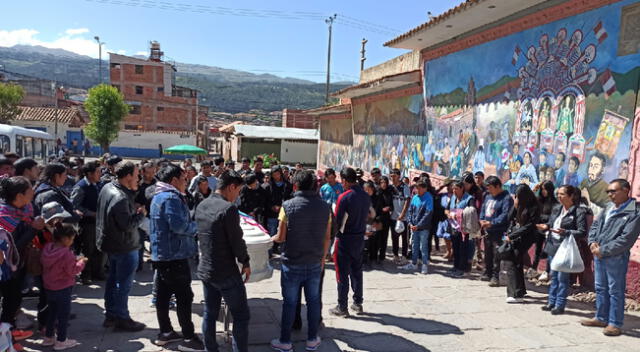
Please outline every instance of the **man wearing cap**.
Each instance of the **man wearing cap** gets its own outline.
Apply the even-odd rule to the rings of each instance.
[[[105,185],[98,196],[98,203],[96,219],[97,248],[108,255],[109,265],[109,275],[105,287],[105,304],[106,316],[103,326],[108,327],[114,326],[119,329],[133,332],[143,330],[145,325],[131,319],[128,308],[128,298],[138,263],[138,250],[140,246],[138,227],[141,223],[146,213],[144,206],[136,208],[134,202],[135,192],[138,187],[138,167],[130,161],[123,161],[117,164],[114,171],[117,179]]]
[[[364,173],[362,169],[360,168],[356,168],[355,170],[357,179],[357,183],[362,187],[364,186],[365,180],[363,179],[364,175]]]
[[[96,161],[87,163],[83,166],[82,170],[85,177],[74,186],[71,196],[73,207],[81,212],[84,215],[80,221],[80,236],[82,252],[88,260],[82,273],[81,278],[83,284],[91,284],[92,280],[104,280],[105,276],[104,272],[106,263],[104,254],[97,249],[96,244],[96,216],[98,197],[100,190],[101,169]]]
[[[121,159],[118,155],[111,155],[107,157],[106,162],[107,167],[106,168],[103,172],[100,182],[103,184],[106,184],[116,179],[115,172],[115,168],[118,163],[122,161],[122,157]]]

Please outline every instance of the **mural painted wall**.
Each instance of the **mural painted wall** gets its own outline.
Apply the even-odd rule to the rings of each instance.
[[[571,184],[579,187],[590,201],[596,214],[607,203],[606,182],[618,177],[627,178],[634,111],[640,76],[640,56],[637,51],[623,50],[618,46],[627,38],[623,35],[631,30],[640,31],[640,23],[629,12],[638,12],[638,1],[624,1],[506,37],[429,61],[424,63],[427,134],[436,142],[423,149],[433,148],[431,160],[425,160],[420,169],[455,178],[467,170],[499,175],[509,190],[521,183],[533,185],[548,179],[556,184]]]
[[[394,168],[407,169],[422,165],[425,157],[422,147],[428,145],[426,121],[424,117],[424,98],[420,95],[412,95],[398,98],[378,101],[353,106],[353,120],[327,120],[321,122],[321,135],[319,159],[319,168],[333,167],[339,170],[346,166],[358,167],[368,170],[378,166],[385,174]],[[339,130],[351,132],[350,125],[353,125],[353,132],[352,143],[344,143],[344,138],[330,138],[329,134],[336,136],[340,134]],[[328,139],[324,138],[326,132]]]

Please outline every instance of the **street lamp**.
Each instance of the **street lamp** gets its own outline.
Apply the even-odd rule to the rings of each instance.
[[[103,82],[102,75],[102,61],[101,57],[102,49],[102,45],[106,43],[102,42],[101,43],[99,36],[94,36],[94,38],[98,44],[99,48],[99,83],[101,83]]]

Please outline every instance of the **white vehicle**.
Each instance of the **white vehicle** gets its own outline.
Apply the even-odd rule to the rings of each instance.
[[[36,159],[43,159],[54,150],[54,138],[51,134],[38,130],[4,124],[0,124],[0,153],[14,152],[23,157],[28,157]]]

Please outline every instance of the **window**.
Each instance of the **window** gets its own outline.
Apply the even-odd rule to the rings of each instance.
[[[131,107],[130,114],[137,114],[135,115],[141,114],[141,105],[130,105]]]
[[[21,136],[16,136],[16,148],[15,152],[20,155],[23,155],[23,137]]]
[[[124,127],[125,130],[135,130],[137,129],[137,125],[131,125],[125,124]]]
[[[159,111],[164,111],[164,107],[160,106],[157,107],[157,111],[161,112]]]
[[[164,92],[164,87],[157,87],[157,92]]]
[[[144,72],[144,66],[142,65],[135,65],[135,73],[138,74],[143,74]]]
[[[135,90],[137,95],[142,95],[143,93],[143,87],[141,86],[135,86]]]
[[[10,152],[10,145],[11,145],[9,136],[4,135],[0,135],[0,148],[1,146],[0,152],[4,153],[6,152]]]
[[[121,67],[119,63],[111,63],[110,66],[111,68],[116,69],[120,69]]]

